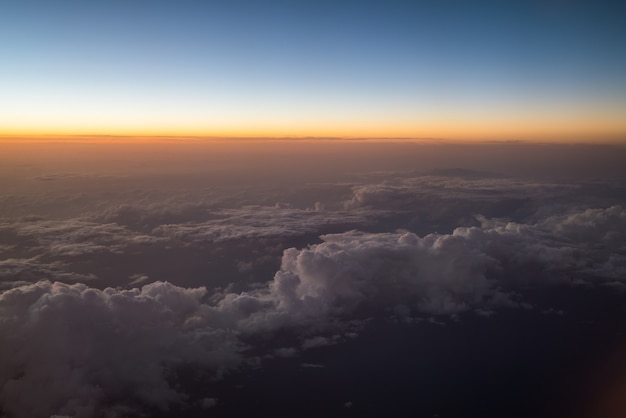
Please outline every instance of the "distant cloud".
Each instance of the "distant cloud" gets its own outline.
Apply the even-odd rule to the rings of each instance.
[[[153,234],[159,237],[167,237],[188,242],[219,242],[233,240],[272,237],[288,237],[313,233],[322,228],[333,226],[365,225],[371,222],[371,218],[367,214],[347,212],[320,212],[315,210],[295,209],[284,206],[267,207],[263,206],[254,206],[235,209],[226,209],[218,211],[213,215],[216,219],[209,220],[200,223],[184,224],[173,224],[161,225],[153,230]]]
[[[92,274],[82,274],[65,270],[64,264],[58,261],[46,263],[37,257],[26,259],[10,259],[0,260],[0,286],[7,288],[12,287],[12,283],[32,283],[41,280],[53,280],[67,282],[89,282],[97,277]]]
[[[205,398],[201,400],[201,406],[203,409],[207,409],[215,407],[218,403],[218,399],[216,398]]]
[[[51,173],[43,175],[34,177],[33,180],[44,181],[66,180],[81,179],[112,179],[121,178],[121,176],[109,175],[105,175],[93,173],[88,174],[80,173]]]
[[[311,338],[305,339],[302,344],[302,349],[306,350],[308,349],[333,345],[339,342],[342,337],[338,335],[331,337],[318,336]]]
[[[159,238],[131,231],[114,223],[104,224],[96,223],[81,219],[70,219],[68,220],[32,220],[0,225],[0,229],[16,233],[16,239],[30,240],[31,251],[36,249],[40,254],[44,252],[50,256],[61,257],[75,257],[87,254],[102,253],[113,253],[122,251],[131,245],[144,245],[158,242]]]
[[[464,177],[460,175],[447,174],[410,177],[405,177],[398,175],[386,177],[383,182],[358,185],[353,186],[353,196],[344,203],[345,207],[353,209],[363,207],[369,207],[399,210],[420,209],[415,204],[428,204],[430,199],[456,199],[460,200],[493,202],[504,199],[515,199],[549,197],[557,195],[566,195],[581,187],[575,184],[528,181],[512,178],[505,178],[474,176]]]
[[[307,363],[302,363],[301,366],[302,368],[313,369],[318,369],[325,368],[326,366],[321,364]]]

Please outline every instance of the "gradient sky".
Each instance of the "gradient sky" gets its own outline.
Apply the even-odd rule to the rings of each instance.
[[[0,1],[0,93],[0,135],[95,135],[326,136],[603,141],[624,141],[626,137],[626,9],[623,2],[588,1],[282,1]]]

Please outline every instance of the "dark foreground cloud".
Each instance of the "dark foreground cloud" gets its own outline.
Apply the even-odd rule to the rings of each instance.
[[[3,292],[0,297],[0,310],[3,320],[0,324],[2,338],[0,370],[1,403],[5,412],[17,417],[42,417],[57,413],[79,417],[106,416],[124,416],[136,403],[164,408],[185,399],[166,379],[177,367],[189,363],[201,364],[216,372],[238,363],[240,347],[234,335],[228,331],[206,326],[199,327],[195,318],[203,308],[200,300],[205,293],[205,289],[185,289],[165,283],[156,283],[132,290],[94,289],[82,284],[71,285],[44,281]]]

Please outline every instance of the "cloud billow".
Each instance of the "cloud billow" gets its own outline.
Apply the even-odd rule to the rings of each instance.
[[[169,373],[184,364],[198,364],[216,374],[240,364],[244,345],[238,335],[249,335],[289,327],[298,327],[312,321],[320,324],[337,316],[344,316],[359,305],[396,304],[404,299],[425,313],[449,314],[480,305],[481,300],[492,291],[483,273],[489,258],[474,255],[457,237],[420,238],[411,233],[371,234],[349,232],[323,237],[324,243],[302,250],[290,249],[285,251],[281,269],[268,285],[248,292],[219,294],[209,299],[205,288],[182,288],[162,281],[147,285],[139,289],[121,290],[110,288],[99,290],[86,285],[44,281],[16,287],[0,295],[0,315],[5,319],[0,323],[1,347],[0,380],[3,408],[16,416],[38,416],[57,413],[89,417],[102,408],[116,409],[133,402],[163,408],[186,399],[168,380]],[[38,393],[26,399],[23,393]],[[50,388],[37,390],[49,384]]]
[[[483,275],[490,258],[472,252],[461,239],[450,236],[420,238],[410,233],[368,234],[353,232],[323,236],[324,243],[301,250],[285,250],[281,269],[268,285],[248,292],[218,294],[208,299],[205,288],[184,288],[160,282],[129,290],[91,288],[86,285],[44,281],[16,287],[0,294],[0,306],[3,361],[0,365],[1,402],[6,411],[17,416],[38,416],[57,413],[88,417],[103,409],[115,410],[136,403],[165,408],[170,404],[183,402],[185,395],[177,391],[168,378],[171,371],[184,364],[197,364],[218,374],[241,363],[243,344],[238,334],[250,335],[286,327],[297,328],[310,322],[321,324],[335,317],[344,317],[359,305],[374,306],[380,303],[391,308],[402,301],[427,314],[449,314],[484,305],[483,300],[493,294],[493,288]],[[26,399],[23,393],[38,393]],[[52,385],[45,390],[37,390],[45,385]]]

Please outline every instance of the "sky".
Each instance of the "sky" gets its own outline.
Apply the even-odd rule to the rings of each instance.
[[[431,138],[462,140],[510,140],[599,142],[623,142],[626,132],[626,52],[623,2],[543,1],[385,1],[317,1],[313,2],[263,1],[40,1],[0,2],[1,73],[0,134],[7,136],[86,135],[253,137]]]

